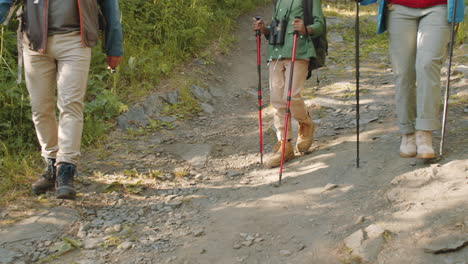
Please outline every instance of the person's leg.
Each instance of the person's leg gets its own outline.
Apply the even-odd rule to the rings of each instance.
[[[284,97],[285,89],[288,89],[285,85],[287,76],[285,74],[286,70],[286,66],[290,60],[274,60],[270,62],[269,70],[270,76],[270,102],[274,110],[274,124],[276,131],[278,142],[273,149],[273,153],[266,158],[265,166],[270,168],[279,166],[281,162],[281,144],[283,139],[285,122],[286,104],[286,97]],[[285,161],[294,158],[294,152],[290,141],[292,137],[292,132],[291,127],[289,124],[285,153]]]
[[[400,155],[403,157],[412,157],[416,155],[416,147],[414,137],[416,113],[416,72],[415,68],[418,24],[419,17],[418,10],[398,5],[393,5],[388,15],[388,28],[390,43],[390,54],[395,82],[396,94],[396,108],[399,127],[402,135],[402,141],[400,147]]]
[[[435,153],[432,144],[432,131],[436,130],[440,128],[439,115],[441,96],[440,87],[441,89],[441,68],[447,54],[447,46],[449,42],[450,28],[447,17],[447,7],[442,5],[424,9],[424,15],[420,20],[418,31],[416,64],[417,82],[417,117],[416,121],[417,139],[417,149],[418,157],[423,158],[435,158]]]
[[[43,54],[30,50],[26,44],[23,51],[24,59],[25,80],[29,94],[32,113],[32,119],[35,126],[38,139],[42,152],[42,156],[46,159],[55,159],[58,151],[58,143],[57,124],[55,112],[55,105],[56,99],[55,95],[56,85],[56,61],[50,54]]]
[[[56,170],[55,161],[58,149],[58,131],[55,110],[55,103],[56,99],[55,95],[56,85],[56,62],[52,55],[47,54],[43,54],[30,50],[27,43],[25,41],[23,51],[24,61],[25,79],[30,99],[30,103],[32,112],[32,119],[35,126],[37,137],[42,151],[42,156],[46,159],[47,167],[45,171],[37,181],[32,184],[32,189],[34,193],[38,195],[54,188],[55,184]]]
[[[82,48],[80,34],[79,36],[79,32],[53,36],[52,38],[56,52],[57,66],[58,70],[57,81],[59,117],[58,140],[59,150],[57,154],[58,173],[57,178],[57,198],[73,199],[75,195],[73,184],[73,178],[76,172],[76,166],[79,161],[81,140],[83,128],[83,115],[84,99],[91,57],[91,48]]]
[[[296,145],[296,149],[300,152],[304,152],[309,149],[313,141],[313,134],[314,126],[311,118],[306,107],[303,99],[301,95],[306,79],[308,71],[308,66],[309,62],[306,60],[296,60],[294,67],[293,81],[291,99],[291,112],[292,116],[297,120],[299,125],[298,138]],[[290,62],[286,67],[286,71],[285,76],[289,76],[290,72]],[[289,87],[289,77],[286,83],[286,87]],[[287,90],[285,95],[284,93],[284,98],[288,97],[287,96]]]
[[[283,94],[287,93],[286,80],[287,76],[286,74],[288,62],[289,60],[284,59],[282,60],[275,60],[271,61],[269,66],[270,80],[270,102],[274,110],[274,125],[276,129],[276,133],[278,141],[282,141],[284,131],[286,108],[286,96]],[[292,139],[291,126],[289,126],[288,133],[288,139]]]

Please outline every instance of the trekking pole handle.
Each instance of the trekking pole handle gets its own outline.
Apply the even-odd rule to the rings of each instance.
[[[302,17],[300,16],[296,16],[295,19],[301,19],[302,21]],[[299,32],[298,31],[294,31],[294,34],[299,34]]]
[[[256,30],[256,36],[261,36],[261,31],[260,30]],[[258,21],[262,20],[261,19],[261,16],[257,16],[254,18]]]

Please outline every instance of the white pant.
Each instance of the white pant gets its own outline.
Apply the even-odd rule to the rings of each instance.
[[[447,18],[447,6],[441,5],[428,8],[410,8],[398,5],[394,5],[389,8],[388,21],[388,27],[390,42],[390,53],[396,84],[396,107],[400,132],[404,134],[410,134],[417,130],[433,131],[440,128],[439,113],[441,98],[441,91],[440,73],[442,64],[446,58],[450,32],[450,25]]]
[[[24,60],[26,84],[29,92],[32,111],[32,117],[44,158],[57,158],[57,163],[64,162],[77,164],[80,154],[80,148],[83,125],[83,105],[91,57],[91,49],[82,47],[79,31],[65,34],[59,34],[48,37],[47,45],[45,54],[30,50],[26,39],[24,45]],[[57,123],[55,106],[56,102],[59,112]]]

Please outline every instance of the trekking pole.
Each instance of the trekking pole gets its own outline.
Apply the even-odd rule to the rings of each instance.
[[[440,152],[440,156],[444,155],[443,154],[445,142],[446,130],[446,126],[448,107],[448,101],[450,93],[450,87],[451,69],[453,54],[454,45],[455,31],[455,19],[457,4],[457,0],[454,0],[454,4],[453,8],[451,24],[450,42],[449,51],[449,62],[447,76],[447,81],[445,95],[444,107],[443,112],[442,129],[441,133]]]
[[[262,108],[262,86],[261,81],[262,83],[261,74],[261,32],[260,30],[256,30],[256,34],[257,54],[257,61],[258,83],[258,115],[259,137],[259,143],[260,159],[260,163],[263,164],[263,135]],[[256,16],[256,20],[258,21],[262,18],[260,16]]]
[[[290,115],[290,108],[292,91],[294,67],[296,54],[297,41],[298,37],[298,32],[294,32],[294,38],[292,51],[292,55],[290,68],[290,72],[288,90],[287,96],[286,113],[284,130],[283,137],[282,145],[281,160],[279,176],[279,185],[281,185],[283,169],[284,165],[285,153],[285,144],[286,146],[288,128]]]
[[[356,165],[359,169],[360,161],[360,106],[360,95],[359,91],[360,87],[360,56],[359,41],[360,43],[359,37],[360,33],[359,24],[359,4],[360,3],[356,2],[356,10],[355,33],[355,50],[356,58],[355,56],[356,70],[356,125],[357,127],[356,132],[357,142]]]

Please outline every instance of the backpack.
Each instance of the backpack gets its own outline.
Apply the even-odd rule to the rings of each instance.
[[[307,80],[311,77],[312,70],[314,70],[325,66],[325,61],[328,54],[327,28],[325,17],[324,18],[324,24],[325,28],[323,34],[315,38],[311,38],[313,44],[316,52],[316,58],[310,58],[308,70]],[[312,5],[312,0],[302,0],[303,9],[304,15],[304,24],[309,25],[313,24],[313,16],[310,12]]]

